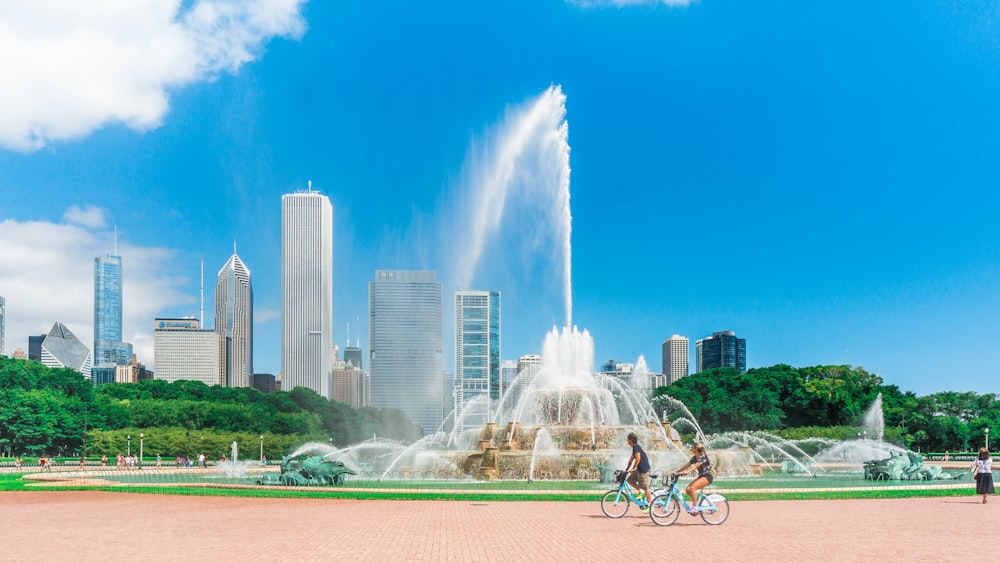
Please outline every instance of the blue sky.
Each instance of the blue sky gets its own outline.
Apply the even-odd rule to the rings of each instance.
[[[597,361],[635,361],[640,354],[658,372],[661,342],[676,332],[694,340],[728,328],[747,339],[748,366],[842,364],[862,366],[901,388],[923,394],[946,389],[998,393],[996,330],[1000,312],[1000,239],[996,223],[1000,111],[1000,9],[996,3],[693,2],[331,2],[135,1],[125,8],[100,1],[57,11],[39,1],[0,16],[0,69],[0,293],[7,298],[7,354],[61,319],[86,342],[92,337],[92,257],[110,252],[115,225],[125,266],[125,336],[151,364],[153,316],[198,315],[198,262],[205,257],[207,313],[210,318],[215,275],[236,246],[255,282],[255,371],[276,372],[280,365],[280,196],[312,183],[334,203],[335,342],[342,344],[359,329],[366,350],[367,285],[377,268],[439,270],[450,301],[453,246],[467,238],[456,211],[477,193],[476,177],[514,119],[555,84],[564,93],[571,173],[573,323],[593,333]],[[486,247],[472,285],[504,292],[504,358],[540,352],[544,333],[565,320],[557,242],[536,226],[550,202],[528,190],[513,198],[496,239]]]

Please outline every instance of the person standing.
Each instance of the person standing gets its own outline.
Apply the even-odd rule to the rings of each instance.
[[[629,433],[627,437],[627,443],[632,449],[632,454],[625,472],[627,472],[634,468],[635,470],[629,474],[627,482],[635,488],[643,491],[645,495],[645,502],[640,505],[644,513],[648,511],[648,504],[651,499],[651,494],[649,488],[650,479],[649,475],[651,466],[646,452],[638,445],[637,436],[633,433]]]
[[[987,503],[987,496],[995,493],[992,475],[992,461],[989,450],[983,446],[979,451],[978,459],[973,463],[972,468],[976,481],[976,495],[983,494],[982,503]]]

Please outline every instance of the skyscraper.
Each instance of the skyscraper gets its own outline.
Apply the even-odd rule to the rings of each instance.
[[[2,296],[0,296],[0,355],[5,355],[5,298]]]
[[[663,342],[662,347],[662,372],[666,377],[666,383],[670,384],[675,382],[689,374],[689,357],[690,351],[688,338],[675,334]]]
[[[396,408],[404,411],[415,424],[420,425],[426,433],[435,432],[442,422],[444,368],[442,356],[442,284],[435,281],[434,271],[419,271],[376,270],[375,281],[369,283],[369,368],[372,406],[378,408]]]
[[[123,320],[122,257],[110,254],[105,257],[96,257],[94,269],[94,365],[100,367],[107,367],[129,364],[132,356],[132,345],[123,341]]]
[[[90,379],[93,364],[91,351],[61,322],[56,322],[41,344],[41,363],[50,368],[69,368],[80,372],[85,378]]]
[[[187,380],[200,381],[208,385],[216,385],[219,381],[219,368],[217,339],[215,331],[202,329],[199,320],[191,317],[184,318],[156,318],[154,326],[154,355],[156,367],[155,378],[168,381]]]
[[[460,424],[460,431],[467,426],[481,426],[490,420],[490,415],[502,396],[503,390],[500,373],[501,316],[500,293],[496,291],[455,291],[455,383],[458,389],[456,411],[456,419]]]
[[[29,336],[28,341],[29,346],[28,349],[28,359],[40,362],[42,361],[42,345],[47,335],[45,334],[35,336]]]
[[[219,384],[230,387],[250,387],[250,379],[253,373],[253,294],[250,273],[233,248],[234,253],[219,271],[215,291],[215,330],[218,340]]]
[[[331,353],[333,317],[332,302],[333,270],[333,211],[329,198],[311,190],[311,183],[309,191],[282,195],[282,389],[288,391],[297,386],[309,388],[328,399],[332,399],[331,382],[332,357]]]
[[[734,331],[730,331],[715,332],[712,336],[696,341],[697,365],[697,372],[724,367],[734,367],[741,373],[746,372],[746,339],[736,338]]]

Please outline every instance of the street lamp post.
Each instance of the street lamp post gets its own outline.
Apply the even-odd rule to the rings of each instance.
[[[263,453],[263,442],[264,438],[262,434],[259,436],[260,440],[260,460],[262,463],[264,458]]]
[[[988,440],[989,434],[989,429],[987,426],[984,430],[985,438],[985,446],[988,451],[989,449],[989,438]]]
[[[131,456],[130,444],[131,438],[130,434],[128,435],[127,436],[127,456]]]
[[[142,468],[143,456],[143,449],[144,433],[141,432],[139,436],[140,436],[140,446],[139,455],[138,468],[140,469]]]

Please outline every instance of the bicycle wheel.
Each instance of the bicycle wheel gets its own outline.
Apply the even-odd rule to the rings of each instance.
[[[667,494],[662,494],[654,497],[650,508],[649,515],[654,523],[661,526],[668,526],[674,523],[677,519],[681,510],[677,499]]]
[[[606,492],[601,501],[601,508],[603,513],[610,518],[621,518],[627,513],[630,503],[629,499],[626,494],[617,489]]]
[[[728,501],[722,494],[710,494],[699,499],[698,504],[702,518],[707,524],[716,525],[722,524],[729,517],[729,508]]]

